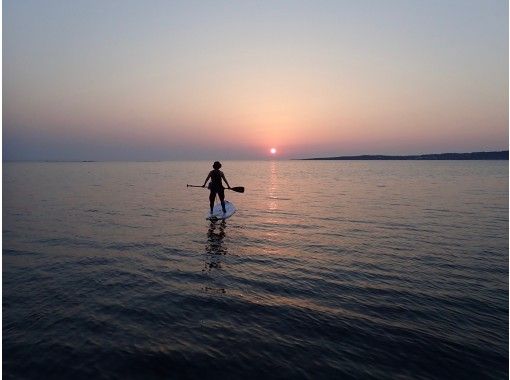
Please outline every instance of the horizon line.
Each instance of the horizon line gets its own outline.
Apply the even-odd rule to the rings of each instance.
[[[255,158],[257,159],[250,158],[226,159],[221,161],[270,161],[315,160],[365,160],[369,158],[377,161],[377,157],[384,159],[403,159],[432,156],[457,155],[495,154],[500,154],[509,153],[509,150],[496,150],[494,151],[483,151],[461,152],[428,153],[422,154],[390,155],[392,154],[364,154],[344,156],[330,156],[322,157],[300,158],[281,158],[277,157]],[[106,162],[162,162],[185,161],[210,161],[215,159],[196,158],[198,159],[158,159],[150,160],[142,159],[138,160],[126,159],[92,160],[88,159],[17,159],[13,160],[7,159],[2,160],[3,163],[27,162],[36,162],[41,163],[45,162],[50,163],[83,163]]]

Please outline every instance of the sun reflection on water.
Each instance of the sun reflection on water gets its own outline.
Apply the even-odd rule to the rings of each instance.
[[[274,211],[278,209],[278,198],[277,194],[278,188],[278,175],[277,166],[275,161],[271,161],[270,171],[270,175],[269,198],[270,200],[268,206],[269,211]]]

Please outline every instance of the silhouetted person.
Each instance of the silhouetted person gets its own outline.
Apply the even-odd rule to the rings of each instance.
[[[211,179],[208,187],[210,190],[210,194],[209,198],[210,202],[210,212],[212,215],[215,199],[217,194],[220,200],[223,212],[226,213],[224,197],[224,188],[222,184],[222,180],[224,180],[228,188],[230,189],[228,182],[225,177],[223,172],[219,170],[222,166],[220,162],[216,161],[213,165],[213,170],[209,172],[209,173],[202,186],[205,187],[208,180]]]

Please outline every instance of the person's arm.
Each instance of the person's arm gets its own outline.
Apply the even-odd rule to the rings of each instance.
[[[203,185],[201,186],[204,187],[205,187],[207,182],[211,176],[211,173],[209,173],[205,180]]]
[[[225,177],[225,176],[222,172],[221,176],[227,185],[227,186],[230,190],[230,186],[226,178]]]

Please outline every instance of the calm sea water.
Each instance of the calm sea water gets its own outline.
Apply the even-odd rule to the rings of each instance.
[[[5,379],[78,378],[96,379],[201,378],[419,379],[508,378],[508,162],[483,161],[463,162],[347,162],[270,161],[266,162],[224,162],[223,170],[232,186],[246,186],[246,194],[226,193],[239,211],[224,223],[209,223],[204,218],[208,208],[208,190],[186,188],[186,184],[201,184],[210,169],[211,162],[111,163],[8,163],[3,165],[3,375]]]

